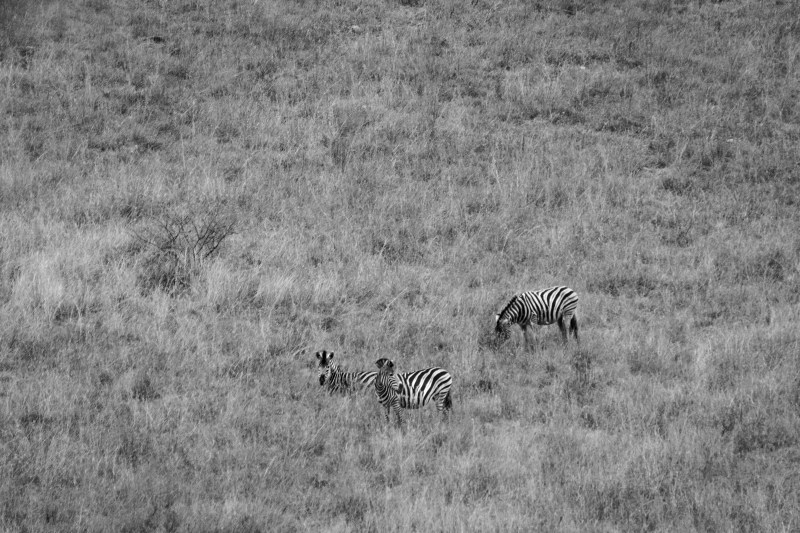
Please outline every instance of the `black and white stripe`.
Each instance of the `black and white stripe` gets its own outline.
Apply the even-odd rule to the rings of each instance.
[[[531,337],[532,331],[531,325],[550,325],[557,322],[562,334],[563,342],[567,343],[567,323],[575,338],[579,343],[577,312],[578,297],[572,289],[564,286],[559,286],[550,288],[522,293],[515,295],[500,313],[496,317],[496,333],[504,338],[508,338],[510,327],[514,324],[519,324],[522,329],[526,344],[533,346]]]
[[[386,410],[386,420],[389,421],[391,410],[394,409],[397,417],[398,425],[402,425],[401,409],[417,409],[425,405],[428,401],[435,400],[438,409],[446,418],[452,406],[450,391],[452,384],[452,376],[446,370],[435,367],[408,373],[394,374],[394,364],[390,359],[382,358],[375,362],[379,369],[375,382],[375,390],[378,401]]]
[[[373,371],[367,372],[347,372],[340,368],[337,364],[332,362],[334,356],[334,352],[318,351],[315,356],[319,362],[319,382],[321,386],[326,386],[329,393],[347,393],[364,389],[372,385],[378,372]]]

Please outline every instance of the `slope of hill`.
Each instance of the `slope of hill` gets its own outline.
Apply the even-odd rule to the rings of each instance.
[[[235,0],[9,0],[0,9],[0,527],[12,531],[567,530],[787,531],[800,529],[800,154],[800,5],[789,1],[541,0],[537,1]],[[329,397],[318,386],[313,353],[326,348],[352,369],[372,369],[378,357],[391,357],[400,372],[438,364],[454,375],[454,418],[443,425],[432,407],[408,414],[406,433],[387,427],[373,396]],[[518,291],[566,283],[579,293],[582,345],[562,348],[556,327],[537,329],[535,354],[524,348],[519,331],[504,345],[492,337],[493,315]]]

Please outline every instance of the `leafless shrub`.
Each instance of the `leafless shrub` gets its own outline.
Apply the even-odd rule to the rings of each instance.
[[[236,221],[234,217],[216,213],[209,213],[202,216],[183,214],[169,214],[158,220],[143,234],[134,233],[135,237],[149,249],[151,253],[145,262],[143,270],[139,276],[139,282],[145,291],[160,288],[173,294],[180,292],[188,288],[206,260],[214,256],[225,239],[235,233]]]

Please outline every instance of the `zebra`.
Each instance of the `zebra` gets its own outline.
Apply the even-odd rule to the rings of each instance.
[[[448,414],[452,407],[452,400],[450,392],[452,384],[452,377],[449,372],[441,368],[435,367],[407,373],[394,374],[394,362],[384,357],[375,362],[379,370],[374,383],[376,395],[379,402],[386,410],[386,421],[389,422],[391,410],[394,409],[397,418],[398,426],[402,426],[403,422],[400,408],[415,409],[422,407],[430,400],[435,399],[438,411],[447,419]]]
[[[565,346],[568,340],[567,323],[578,344],[579,342],[578,321],[576,311],[578,303],[578,297],[572,289],[564,286],[558,286],[540,290],[515,294],[502,311],[495,316],[496,324],[495,331],[498,337],[508,338],[510,329],[513,324],[520,324],[526,344],[532,346],[532,324],[543,325],[558,323]]]
[[[340,368],[338,364],[333,363],[334,352],[323,351],[316,352],[316,357],[319,362],[319,380],[320,386],[325,386],[327,382],[327,389],[329,393],[348,393],[357,390],[362,390],[372,385],[378,372],[373,371],[365,372],[347,372]]]

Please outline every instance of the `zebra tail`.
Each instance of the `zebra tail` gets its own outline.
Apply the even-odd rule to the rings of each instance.
[[[443,403],[443,406],[445,410],[451,410],[452,408],[452,400],[451,393],[448,389],[448,391]]]

